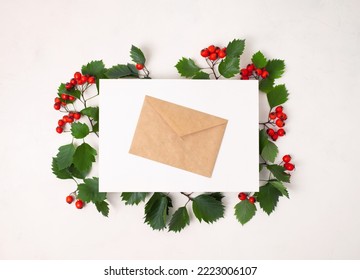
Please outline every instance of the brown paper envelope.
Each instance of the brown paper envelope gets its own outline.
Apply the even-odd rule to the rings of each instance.
[[[146,95],[130,149],[129,153],[165,164],[211,178],[228,120],[224,119],[152,97]]]

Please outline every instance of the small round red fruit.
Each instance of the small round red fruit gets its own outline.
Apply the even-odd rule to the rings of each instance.
[[[278,135],[276,131],[271,137],[273,141],[276,141],[278,139]]]
[[[67,90],[71,90],[73,88],[73,84],[70,83],[66,83],[65,87]]]
[[[282,159],[285,163],[289,163],[291,160],[292,159],[290,155],[284,155]]]
[[[61,106],[61,104],[59,103],[55,103],[54,106],[55,111],[56,110],[60,110]]]
[[[66,202],[69,204],[71,204],[74,200],[73,196],[70,195],[66,197]]]
[[[68,95],[64,93],[63,94],[62,92],[61,97],[63,100],[68,100],[69,99],[69,95]]]
[[[92,76],[91,75],[88,79],[88,83],[90,84],[94,84],[95,82],[95,78]]]
[[[69,95],[69,101],[75,101],[76,98],[73,96]]]
[[[281,119],[277,119],[275,123],[278,127],[282,127],[286,125],[285,124]]]
[[[73,123],[74,121],[74,117],[72,116],[68,116],[67,121],[69,123]]]
[[[289,171],[293,171],[295,167],[296,166],[290,163],[285,163],[284,166],[285,169]]]
[[[256,69],[256,71],[257,75],[261,76],[262,72],[263,72],[262,69]]]
[[[225,58],[226,56],[226,52],[225,52],[222,50],[221,49],[218,53],[218,57],[221,58]]]
[[[248,199],[251,204],[254,204],[256,201],[255,197],[251,196],[252,197],[248,197],[250,198]]]
[[[136,64],[136,69],[138,70],[142,70],[144,67],[144,65],[139,63]]]
[[[82,84],[86,83],[88,81],[88,77],[85,75],[80,78],[82,79],[80,79]]]
[[[265,79],[269,76],[269,72],[265,70],[265,71],[262,72],[261,75],[262,78]]]
[[[243,70],[242,68],[240,72],[242,76],[248,76],[249,73],[247,69],[245,68],[243,68]]]
[[[267,131],[266,131],[269,136],[273,136],[275,133],[274,129],[270,128],[268,128]]]
[[[283,112],[283,107],[281,106],[277,106],[275,110],[275,112],[279,113],[277,112]]]
[[[79,120],[81,118],[81,114],[79,112],[75,112],[73,115],[73,117],[75,120]]]
[[[281,128],[281,130],[280,128],[277,132],[280,137],[284,136],[286,134],[285,130]]]
[[[208,57],[210,54],[209,50],[206,48],[204,49],[202,49],[200,53],[202,57]]]
[[[76,208],[78,209],[82,209],[84,205],[83,201],[79,199],[78,199],[75,204]]]
[[[255,68],[253,64],[248,64],[246,68],[251,74],[254,69]]]
[[[70,81],[70,82],[74,87],[77,83],[76,79],[72,78]]]
[[[242,75],[241,80],[249,80],[249,76],[243,76]]]
[[[215,60],[219,57],[218,56],[216,53],[211,53],[209,57],[209,59],[214,61]]]
[[[275,112],[271,112],[269,115],[269,119],[274,120],[276,119],[276,115]]]
[[[77,73],[74,73],[74,77],[76,80],[80,80],[82,76],[83,75],[79,72],[75,72]]]
[[[287,115],[285,113],[281,113],[280,119],[283,120],[287,120]]]
[[[59,126],[57,127],[56,128],[56,132],[60,134],[63,132],[63,128]]]
[[[247,199],[247,195],[243,192],[240,192],[238,195],[239,200],[246,200]]]
[[[65,125],[65,124],[64,120],[60,119],[59,121],[58,119],[58,126],[60,126],[61,127]]]
[[[211,45],[207,48],[208,50],[211,54],[216,52],[216,47],[213,45]]]
[[[56,103],[60,103],[61,101],[59,97],[56,97],[54,101]]]

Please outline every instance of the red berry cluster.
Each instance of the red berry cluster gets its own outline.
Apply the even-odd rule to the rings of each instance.
[[[77,72],[73,75],[75,76],[69,82],[65,84],[65,88],[68,90],[72,90],[76,85],[82,85],[87,83],[90,84],[94,84],[95,82],[95,77],[93,76],[87,75],[83,75],[79,72]]]
[[[209,46],[209,47],[202,49],[200,53],[202,57],[207,58],[213,61],[217,60],[218,58],[222,59],[226,57],[226,48],[222,48],[212,45]]]
[[[242,81],[243,80],[248,80],[251,78],[258,79],[263,78],[261,79],[265,79],[269,76],[269,72],[265,69],[267,68],[255,68],[257,67],[253,64],[248,64],[246,68],[242,68],[240,71]]]
[[[75,207],[78,209],[82,209],[84,205],[84,202],[82,200],[78,199],[75,203]],[[69,194],[66,198],[66,202],[69,204],[71,204],[74,200],[74,196],[70,195]]]
[[[58,120],[58,125],[56,129],[56,132],[61,133],[63,132],[64,127],[66,124],[67,123],[71,124],[72,123],[76,120],[79,120],[81,118],[81,114],[78,112],[70,112],[66,115],[64,115],[62,119]]]
[[[283,159],[284,164],[284,168],[289,171],[293,171],[295,169],[295,165],[291,163],[290,164],[291,159],[292,159],[290,155],[284,155],[282,159]]]
[[[267,129],[267,134],[271,137],[273,141],[275,141],[280,137],[284,136],[286,133],[284,129],[283,128],[285,125],[285,120],[287,120],[287,116],[283,111],[283,107],[281,106],[279,106],[275,108],[275,111],[269,113],[269,119],[268,123],[275,125],[279,128],[276,132],[274,129],[270,128]]]
[[[238,195],[238,197],[241,201],[244,200],[248,199],[251,204],[254,204],[256,201],[255,197],[252,196],[248,197],[248,195],[246,193],[242,192],[241,191]]]

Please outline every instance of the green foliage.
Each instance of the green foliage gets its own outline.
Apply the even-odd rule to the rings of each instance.
[[[226,50],[226,57],[232,57],[239,58],[242,53],[243,53],[245,46],[245,40],[234,39],[234,40],[228,43]]]
[[[267,93],[267,97],[268,101],[270,107],[273,108],[284,103],[288,100],[288,92],[284,84],[280,85],[274,86],[272,90]]]
[[[235,205],[235,215],[238,221],[243,225],[250,221],[255,214],[257,209],[256,208],[255,204],[250,203],[248,200],[243,200]]]
[[[148,193],[146,192],[123,192],[121,195],[122,200],[126,202],[124,203],[127,205],[137,205],[141,202],[146,200],[145,199]]]
[[[75,146],[72,144],[67,144],[69,145],[65,145],[58,148],[59,151],[56,157],[56,161],[58,169],[59,170],[65,169],[71,165],[73,161],[73,157],[75,152]]]
[[[71,124],[71,133],[74,138],[78,139],[82,139],[86,137],[90,132],[89,128],[85,123],[75,122]]]
[[[210,75],[209,74],[202,71],[200,71],[196,73],[192,78],[193,79],[210,79]]]
[[[290,181],[290,175],[285,172],[285,168],[282,166],[274,164],[275,165],[268,165],[267,168],[273,175],[275,178],[282,182],[285,182],[289,183]]]
[[[75,177],[79,179],[85,179],[88,173],[88,171],[79,171],[74,165],[73,163],[68,169],[68,170],[71,174],[74,178]]]
[[[259,89],[261,92],[268,93],[273,89],[274,85],[274,80],[269,78],[265,78],[267,79],[264,79],[260,81],[259,82]]]
[[[131,57],[133,62],[144,65],[146,60],[144,55],[140,48],[135,47],[137,46],[132,45],[130,52],[130,57]]]
[[[106,217],[108,217],[109,211],[109,207],[107,202],[105,201],[98,201],[100,202],[95,202],[95,205],[97,209],[100,213]]]
[[[82,66],[82,74],[85,75],[95,76],[97,79],[104,78],[104,74],[106,71],[105,66],[102,60],[98,60],[100,61],[92,61],[86,65]]]
[[[169,223],[169,231],[179,232],[183,229],[188,225],[190,224],[190,220],[188,212],[185,206],[184,207],[180,207],[173,215]]]
[[[239,73],[240,69],[240,64],[239,66],[240,61],[238,57],[228,57],[228,56],[223,60],[220,62],[218,69],[220,74],[226,78],[230,78],[234,76]]]
[[[287,196],[285,197],[289,198],[289,194],[286,188],[283,183],[277,180],[270,180],[269,183],[270,184],[280,192],[282,196]]]
[[[200,67],[198,67],[192,59],[185,58],[183,57],[176,65],[175,67],[177,68],[178,72],[181,76],[190,78],[194,76],[200,71]]]
[[[87,107],[85,108],[80,111],[81,115],[83,115],[87,116],[91,118],[95,121],[99,121],[99,107]]]
[[[108,69],[106,73],[105,74],[106,77],[110,79],[115,79],[127,77],[138,77],[138,72],[133,72],[135,71],[131,65],[132,64],[126,64],[128,65],[122,64],[118,64],[118,65],[111,67],[113,68]]]
[[[91,170],[92,164],[95,160],[95,156],[97,155],[97,151],[88,144],[84,143],[77,147],[73,157],[73,163],[75,168],[82,173],[87,173]]]
[[[99,192],[99,180],[96,176],[92,178],[84,179],[84,183],[78,185],[78,193],[77,197],[85,202],[91,202],[95,203],[97,202],[101,202],[105,200],[107,196],[107,193],[103,192]]]
[[[259,203],[261,208],[269,215],[273,212],[277,204],[279,196],[281,196],[281,195],[280,191],[271,184],[269,183],[268,183],[261,187],[260,186],[259,192],[256,194],[257,200]]]
[[[269,60],[266,66],[266,70],[269,72],[269,76],[268,78],[272,79],[276,79],[281,77],[285,70],[285,64],[283,60],[275,59],[273,60]]]
[[[62,93],[73,96],[80,99],[81,93],[79,90],[75,90],[74,88],[70,90],[67,90],[65,86],[65,83],[61,83],[59,87],[58,88],[58,95],[60,98]],[[63,100],[63,102],[68,103],[72,103],[72,101],[68,100]]]
[[[71,174],[67,168],[63,169],[59,169],[58,164],[56,158],[53,157],[52,160],[52,171],[55,176],[60,179],[72,179],[72,175]]]
[[[192,199],[194,200],[193,201],[193,205],[192,206],[194,214],[199,221],[201,222],[202,220],[207,223],[212,223],[219,219],[223,217],[224,213],[224,206],[221,201],[221,198],[219,201],[217,196],[215,196],[210,194],[202,194]]]
[[[252,59],[252,61],[255,66],[255,67],[260,68],[264,68],[266,66],[267,62],[267,60],[263,54],[259,51],[253,55],[251,61]]]
[[[268,137],[266,132],[265,129],[263,129],[259,131],[259,142],[260,154],[264,160],[272,162],[274,162],[278,153],[278,149],[276,145],[272,142],[268,140]]]
[[[154,229],[155,230],[161,230],[165,228],[166,226],[167,219],[169,208],[170,207],[172,207],[172,203],[170,198],[164,194],[162,193],[154,193],[145,206],[145,222],[150,225],[150,227]]]

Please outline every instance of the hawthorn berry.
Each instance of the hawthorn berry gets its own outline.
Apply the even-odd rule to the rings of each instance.
[[[71,90],[73,87],[74,86],[70,83],[66,83],[65,86],[65,87],[67,90]]]
[[[74,87],[77,83],[77,82],[73,77],[70,81],[70,82]]]
[[[60,134],[63,132],[63,128],[59,126],[57,127],[56,128],[56,132]]]
[[[67,121],[69,123],[73,123],[74,121],[74,117],[72,116],[68,116]]]
[[[88,77],[86,76],[82,76],[81,79],[80,79],[82,84],[86,83],[88,79]]]
[[[209,55],[209,59],[214,61],[215,60],[219,57],[218,56],[216,53],[212,53]]]
[[[58,119],[58,126],[60,126],[61,127],[65,125],[65,124],[64,120],[60,119],[59,121]]]
[[[142,64],[137,63],[136,66],[137,71],[138,70],[142,70],[144,67],[144,65]]]
[[[68,100],[69,99],[69,95],[68,95],[64,93],[63,94],[62,92],[61,97],[63,100]]]
[[[248,74],[249,74],[247,69],[246,68],[242,68],[244,69],[240,69],[242,70],[240,71],[242,76],[248,76]]]
[[[75,101],[76,98],[73,96],[69,95],[68,99],[69,97],[69,101]]]
[[[68,122],[68,118],[70,118],[66,115],[65,116],[64,115],[62,119],[66,124]]]
[[[246,200],[247,198],[247,194],[243,193],[245,192],[240,192],[238,195],[239,200]]]
[[[78,209],[82,209],[84,205],[83,201],[79,199],[78,199],[75,204],[76,208]]]
[[[56,103],[60,103],[61,101],[59,97],[56,97],[54,101]]]
[[[60,110],[61,106],[60,103],[55,103],[54,106],[55,111],[56,110]]]
[[[73,117],[74,116],[74,112],[69,112],[68,115],[69,117]]]
[[[278,127],[282,127],[286,125],[285,124],[281,119],[277,119],[275,123]]]
[[[285,113],[281,113],[280,119],[283,120],[287,120],[287,115]]]
[[[256,201],[255,197],[251,196],[252,197],[248,197],[250,198],[248,199],[251,204],[254,204]]]
[[[295,167],[296,166],[288,162],[284,164],[284,168],[289,171],[293,171]]]
[[[75,72],[74,75],[75,80],[80,80],[82,75],[80,72]]]
[[[263,70],[262,74],[261,72],[261,76],[264,80],[265,79],[269,76],[269,72],[265,70]]]
[[[210,54],[209,50],[206,48],[204,49],[202,49],[200,53],[202,57],[208,57]]]
[[[267,131],[266,131],[269,136],[273,136],[275,133],[274,129],[270,128],[268,128]]]
[[[257,75],[261,76],[263,71],[261,70],[263,69],[256,69],[256,71]]]
[[[216,47],[213,45],[211,45],[207,48],[208,50],[211,54],[216,52]]]
[[[70,204],[72,203],[74,199],[73,196],[70,195],[66,197],[66,201],[69,205]]]
[[[218,52],[218,57],[221,58],[225,58],[226,57],[226,53],[223,49]]]
[[[95,82],[95,78],[92,76],[91,75],[88,79],[88,83],[90,84],[94,84]]]
[[[277,132],[280,137],[284,136],[286,134],[285,130],[281,128],[281,130],[280,128]]]
[[[251,72],[252,74],[252,72],[255,68],[254,64],[248,64],[246,68],[250,74]]]
[[[274,133],[271,137],[273,141],[276,141],[278,139],[278,135],[277,132],[274,132]]]
[[[243,76],[242,75],[241,80],[249,80],[249,77],[247,76]]]
[[[289,163],[291,160],[291,156],[289,155],[284,155],[282,159],[285,163]]]
[[[281,112],[279,113],[283,112],[283,107],[281,106],[277,106],[275,110],[276,113]]]
[[[276,119],[276,115],[275,112],[271,112],[270,114],[269,112],[269,119],[274,120]]]
[[[81,118],[81,114],[79,112],[75,112],[73,115],[73,117],[75,120],[79,120]]]

